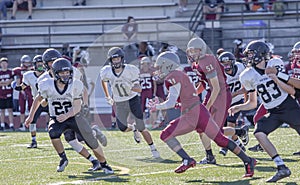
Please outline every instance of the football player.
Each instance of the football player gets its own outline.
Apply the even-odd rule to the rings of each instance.
[[[175,107],[177,101],[181,103],[181,116],[171,121],[167,127],[161,132],[160,137],[168,146],[182,158],[182,164],[174,170],[177,173],[182,173],[191,167],[196,166],[196,161],[188,155],[182,147],[180,143],[175,137],[189,133],[196,130],[199,134],[203,132],[211,139],[215,141],[220,147],[226,147],[240,158],[244,163],[246,172],[243,177],[252,177],[254,174],[254,167],[256,164],[256,159],[249,157],[234,142],[223,135],[219,127],[213,119],[209,112],[204,105],[200,103],[199,97],[195,89],[188,76],[184,72],[177,70],[180,66],[180,59],[175,53],[169,52],[162,52],[157,58],[155,65],[158,69],[157,73],[160,79],[164,79],[165,85],[169,92],[167,100],[161,103],[156,102],[154,101],[149,103],[150,111],[163,110]]]
[[[101,167],[98,160],[93,157],[88,151],[80,142],[80,141],[84,141],[84,137],[83,139],[80,134],[76,134],[74,130],[69,129],[64,132],[64,135],[65,139],[72,147],[72,148],[82,156],[88,160],[92,163],[92,171],[95,171],[101,168]],[[38,78],[38,82],[39,84],[42,80],[50,78],[54,78],[54,74],[52,68],[52,63],[57,59],[61,57],[61,53],[56,50],[57,49],[49,48],[43,54],[43,59],[44,65],[47,70]],[[72,78],[79,80],[80,76],[81,78],[81,74],[80,72],[75,69],[77,68],[72,67],[73,71],[75,74]],[[94,130],[93,128],[93,135],[102,138],[103,136],[102,132],[98,132],[96,127]],[[105,147],[107,143],[105,135],[105,139],[104,139],[99,142]],[[42,103],[47,105],[47,102],[46,104],[44,100]]]
[[[31,92],[30,86],[27,87],[19,93],[19,97],[20,115],[20,126],[19,130],[21,131],[25,131],[26,129],[23,123],[24,123],[25,118],[26,102],[27,101],[28,110],[30,110],[33,100],[33,98]],[[15,75],[16,85],[19,86],[22,82],[24,73],[33,69],[33,63],[31,57],[27,55],[23,55],[20,60],[21,64],[20,67],[17,67],[13,69],[14,75]]]
[[[0,130],[5,130],[5,110],[8,110],[9,118],[9,126],[11,131],[15,130],[14,129],[13,116],[13,110],[12,112],[13,105],[13,101],[12,97],[13,93],[13,90],[10,84],[13,80],[13,71],[9,69],[8,68],[8,58],[4,57],[3,56],[0,60],[0,67],[1,65],[0,74],[0,89],[1,87],[0,94],[0,101],[1,117],[1,121]]]
[[[63,147],[60,137],[66,129],[70,129],[81,135],[86,143],[93,151],[100,162],[101,167],[106,174],[110,174],[115,173],[106,162],[102,149],[95,137],[94,137],[91,129],[87,121],[83,117],[78,115],[81,109],[82,94],[84,87],[82,82],[76,79],[72,79],[73,75],[73,68],[70,62],[66,59],[62,58],[58,58],[53,62],[52,67],[54,78],[47,78],[38,83],[38,94],[35,99],[32,108],[28,117],[26,120],[26,125],[29,125],[32,121],[37,108],[41,103],[43,99],[47,99],[49,108],[50,119],[49,126],[49,136],[54,147],[61,159],[56,172],[62,172],[68,164],[68,160]]]
[[[256,107],[257,103],[257,96],[261,97],[262,103],[269,113],[268,115],[261,118],[257,122],[254,134],[260,144],[273,160],[277,167],[277,171],[275,175],[268,179],[267,182],[276,182],[281,179],[290,176],[291,172],[288,167],[287,167],[278,153],[275,147],[268,138],[268,135],[279,127],[284,123],[288,123],[291,127],[295,128],[298,133],[300,133],[300,120],[297,118],[300,113],[300,109],[295,99],[294,99],[271,78],[265,74],[265,68],[275,66],[283,69],[284,63],[279,59],[270,59],[270,49],[266,43],[258,40],[256,40],[249,43],[244,51],[249,62],[251,62],[252,66],[246,69],[240,76],[240,80],[245,88],[249,93],[249,100],[243,104],[233,106],[228,110],[231,115],[239,111],[252,109]]]
[[[134,132],[134,138],[137,143],[140,143],[140,138],[139,131],[149,146],[151,151],[154,158],[158,158],[160,157],[159,153],[156,149],[149,131],[145,127],[143,119],[143,113],[141,108],[140,99],[138,95],[142,90],[139,81],[139,74],[140,72],[138,68],[134,66],[129,64],[125,64],[124,60],[125,54],[121,48],[117,47],[113,47],[109,49],[107,57],[110,63],[110,64],[103,67],[100,72],[101,81],[106,100],[111,105],[116,104],[116,115],[118,128],[123,132],[132,131]],[[130,125],[127,123],[127,119],[130,112],[133,115],[135,120],[135,125]],[[110,96],[108,89],[108,82],[112,90],[113,98]]]
[[[213,118],[218,125],[220,130],[222,130],[227,116],[228,115],[227,111],[230,106],[231,102],[231,93],[229,88],[226,82],[226,78],[225,76],[223,67],[212,54],[207,54],[209,53],[209,49],[204,41],[200,38],[193,38],[188,42],[186,51],[188,59],[192,65],[192,67],[199,75],[202,79],[201,80],[205,82],[209,85],[209,88],[203,103],[210,112]],[[204,147],[206,152],[206,156],[200,162],[200,164],[216,164],[215,158],[212,152],[210,139],[204,132],[200,136]],[[230,134],[225,135],[233,135],[231,130]],[[202,83],[199,84],[202,85]]]
[[[36,96],[38,91],[37,86],[37,80],[40,75],[44,72],[44,67],[42,57],[41,55],[36,55],[33,59],[33,66],[34,70],[32,71],[28,71],[23,74],[23,82],[19,85],[21,86],[16,86],[14,89],[18,91],[20,91],[25,90],[28,86],[30,87],[32,96],[34,97]],[[37,120],[42,112],[48,112],[48,107],[39,106],[32,122],[29,128],[29,130],[31,133],[32,142],[26,147],[29,148],[37,148],[36,133],[36,124]]]
[[[236,62],[236,59],[234,55],[230,52],[222,52],[218,58],[219,62],[223,65],[226,77],[226,81],[229,87],[232,94],[232,99],[231,106],[243,103],[245,94],[244,89],[241,84],[239,80],[239,75],[244,71],[245,67],[242,63],[238,62]],[[232,116],[229,115],[226,120],[227,122],[227,126],[235,128],[234,127],[236,126],[236,122],[240,113],[239,111],[238,113],[236,113]],[[249,139],[248,134],[247,136],[242,138],[243,143],[241,143],[237,136],[233,134],[232,138],[236,143],[238,145],[245,151],[245,149],[244,145],[248,145]],[[227,151],[224,147],[220,150],[220,154],[226,155]]]

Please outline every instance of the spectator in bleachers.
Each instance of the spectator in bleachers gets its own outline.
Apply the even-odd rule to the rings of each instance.
[[[224,6],[224,0],[205,0],[205,3],[203,7],[204,19],[207,20],[220,20],[221,13],[223,12]]]
[[[284,4],[283,0],[276,0],[273,4],[273,8],[275,19],[282,18],[284,14]]]
[[[14,0],[12,9],[12,14],[11,19],[14,20],[16,19],[16,14],[17,10],[28,10],[28,12],[29,14],[27,19],[32,19],[32,10],[34,6],[35,8],[36,4],[36,0]]]
[[[130,16],[128,16],[126,24],[123,25],[122,29],[122,33],[124,37],[124,39],[127,41],[128,45],[131,41],[134,42],[137,40],[138,25],[135,21],[134,17]]]
[[[188,0],[179,0],[179,4],[178,2],[179,6],[179,7],[178,11],[182,13],[183,12],[188,10],[187,7]]]
[[[1,0],[0,5],[0,9],[2,12],[2,20],[7,20],[7,8],[12,8],[13,4],[13,0]]]
[[[246,11],[250,12],[248,11],[252,10],[250,8],[250,4],[251,0],[244,0],[245,4]]]
[[[80,6],[78,5],[86,6],[86,0],[75,0],[75,3],[74,1],[73,6]]]

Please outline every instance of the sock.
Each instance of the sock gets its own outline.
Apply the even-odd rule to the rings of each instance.
[[[285,165],[283,161],[279,155],[278,154],[273,157],[272,158],[272,159],[278,167],[284,165]]]
[[[106,160],[105,162],[101,163],[103,162],[100,162],[101,167],[105,167],[107,164]]]
[[[156,150],[156,148],[154,144],[153,145],[153,141],[151,144],[149,144],[151,150]]]
[[[245,130],[238,128],[237,129],[236,127],[235,132],[237,136],[241,136],[245,134]]]
[[[32,141],[36,141],[36,136],[34,136],[36,135],[32,136]]]
[[[180,150],[176,152],[182,159],[190,159],[190,156],[184,151],[185,150],[181,148]]]
[[[91,162],[95,160],[95,159],[90,153],[89,156],[86,158]]]
[[[5,127],[5,123],[1,123],[1,127],[5,128],[3,127]]]
[[[62,153],[59,153],[60,158],[68,160],[67,159],[67,157],[64,150]]]
[[[249,163],[251,161],[250,157],[247,156],[243,150],[241,150],[239,154],[236,155],[245,163]]]
[[[12,123],[10,123],[9,127],[12,128],[14,128],[14,124]]]
[[[211,148],[210,150],[206,150],[206,152],[207,158],[212,159],[210,158],[214,158]]]

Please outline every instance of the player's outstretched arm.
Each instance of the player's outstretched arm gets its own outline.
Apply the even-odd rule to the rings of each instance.
[[[29,114],[25,121],[25,126],[28,127],[31,123],[32,122],[36,111],[40,105],[43,99],[44,98],[40,95],[37,95],[34,99],[34,100],[31,107]]]

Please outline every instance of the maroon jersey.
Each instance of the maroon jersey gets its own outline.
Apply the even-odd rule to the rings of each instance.
[[[216,99],[213,104],[210,108],[210,112],[213,118],[219,126],[221,128],[222,128],[225,122],[226,118],[228,114],[227,111],[230,106],[232,98],[231,97],[231,93],[228,86],[226,82],[226,78],[223,66],[217,60],[213,55],[207,55],[202,59],[197,64],[193,66],[193,69],[197,69],[197,71],[202,75],[200,75],[203,81],[206,81],[209,85],[210,90],[208,92],[203,102],[204,105],[206,105],[210,97],[211,93],[213,89],[211,82],[209,79],[214,77],[217,76],[219,82],[220,90],[220,91]]]
[[[172,72],[165,78],[165,84],[167,89],[169,90],[170,86],[172,86],[178,83],[182,84],[181,85],[181,88],[178,100],[181,104],[181,111],[185,111],[185,110],[190,108],[194,106],[195,104],[200,102],[199,98],[193,85],[190,81],[189,77],[185,73],[176,70]]]
[[[151,76],[152,72],[151,71],[147,72],[142,72],[141,70],[140,77],[140,83],[142,90],[141,95],[141,99],[142,109],[144,112],[145,108],[146,100],[147,98],[152,99],[153,95],[153,91],[154,83],[152,75]]]
[[[1,86],[0,95],[0,99],[4,99],[12,97],[13,90],[10,84],[9,84],[5,86]],[[13,72],[11,70],[7,70],[5,71],[0,71],[0,81],[3,82],[8,81],[12,79],[13,79]]]
[[[15,76],[20,79],[20,83],[22,83],[23,75],[24,73],[28,71],[28,69],[26,68],[21,67],[17,67],[13,69],[14,76]],[[31,90],[29,86],[28,86],[23,90],[26,92],[30,92],[31,94]]]
[[[216,142],[219,146],[223,147],[227,146],[228,142],[229,142],[228,138],[224,137],[221,132],[220,128],[211,117],[208,111],[200,102],[195,89],[188,76],[184,72],[178,71],[173,71],[166,77],[165,82],[166,88],[169,89],[170,87],[179,83],[181,84],[181,89],[180,89],[178,101],[182,102],[181,103],[181,111],[182,113],[180,117],[174,120],[173,119],[165,129],[161,132],[160,137],[163,141],[167,141],[170,138],[186,134],[195,130],[199,133],[205,132],[207,136]]]
[[[212,91],[212,87],[213,88],[209,79],[210,78],[214,77],[216,74],[219,81],[219,85],[222,92],[226,92],[226,91],[228,88],[228,86],[226,82],[226,78],[223,66],[217,60],[213,55],[206,55],[205,58],[201,59],[198,63],[192,67],[197,70],[199,74],[198,75],[202,78],[200,79],[208,83]]]

